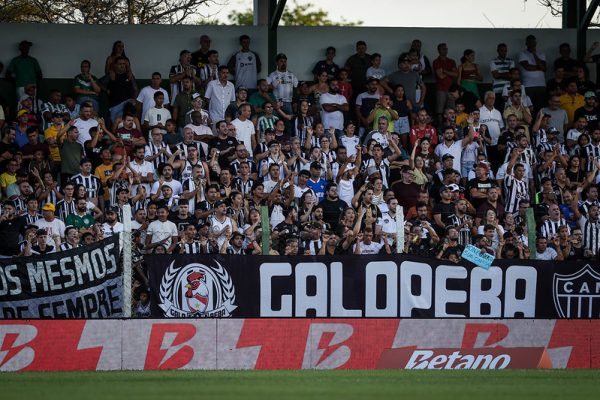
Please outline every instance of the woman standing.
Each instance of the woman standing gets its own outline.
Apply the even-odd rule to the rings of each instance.
[[[479,65],[475,63],[475,52],[471,49],[466,49],[462,58],[461,59],[461,64],[458,68],[458,81],[465,90],[469,91],[477,96],[477,98],[480,98],[477,83],[483,80],[480,70]]]

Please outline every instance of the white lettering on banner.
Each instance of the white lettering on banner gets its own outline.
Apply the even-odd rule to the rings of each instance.
[[[21,284],[19,278],[11,274],[12,271],[17,272],[17,265],[12,264],[5,267],[0,266],[0,296],[4,296],[8,294],[13,295],[19,295],[22,291]],[[9,288],[10,281],[14,284],[14,288]]]
[[[289,295],[282,295],[280,299],[281,301],[281,310],[272,310],[272,278],[278,276],[290,276],[292,273],[292,266],[288,263],[263,263],[260,267],[260,316],[265,317],[292,317],[292,306],[293,296]]]
[[[331,281],[330,279],[331,293],[331,301],[330,312],[332,316],[341,317],[362,317],[362,311],[354,309],[345,309],[343,303],[343,264],[340,262],[334,262],[330,264]]]
[[[537,278],[537,272],[534,267],[526,266],[511,266],[506,270],[505,275],[504,313],[502,317],[509,317],[507,318],[518,317],[521,313],[523,318],[531,318],[535,317]],[[525,292],[522,298],[517,298],[517,285],[525,286]]]
[[[459,314],[452,314],[447,312],[447,304],[456,303],[465,303],[467,299],[467,293],[463,290],[451,290],[447,288],[447,281],[451,279],[458,279],[463,280],[467,278],[467,270],[463,267],[441,265],[436,269],[435,284],[435,317],[460,317],[462,318],[466,316]]]
[[[260,267],[260,317],[306,317],[308,310],[315,310],[315,316],[344,317],[412,317],[416,314],[432,314],[437,317],[468,318],[479,317],[499,318],[506,317],[535,317],[537,270],[530,266],[511,266],[504,272],[500,267],[492,267],[488,270],[468,269],[459,265],[440,265],[435,268],[426,263],[405,261],[399,265],[393,261],[371,261],[364,267],[364,301],[362,310],[348,310],[343,307],[343,265],[339,262],[332,263],[329,269],[322,263],[300,263],[294,266],[288,263],[263,263]],[[295,294],[277,293],[281,306],[273,309],[274,288],[273,281],[276,277],[294,279]],[[308,276],[316,281],[316,292],[308,294]],[[453,305],[461,313],[451,312]],[[461,289],[451,289],[453,284]],[[385,285],[377,284],[385,281]]]
[[[428,350],[414,350],[404,369],[504,369],[510,364],[511,356],[507,354],[501,354],[495,357],[490,354],[479,355],[475,356],[468,354],[463,355],[459,351],[455,351],[448,356],[443,354],[437,355],[432,358],[435,352]]]
[[[396,317],[398,312],[398,277],[397,266],[394,262],[388,261],[380,262],[369,262],[366,267],[365,272],[365,315],[371,317]],[[377,307],[377,276],[384,276],[386,287],[386,305],[381,309]]]
[[[302,364],[302,369],[333,369],[341,367],[350,359],[351,354],[351,350],[348,346],[340,345],[351,337],[354,331],[353,327],[349,324],[323,323],[312,323],[310,326]],[[324,334],[334,333],[333,337],[330,338],[329,342],[323,342]]]
[[[502,291],[502,269],[498,267],[491,267],[487,270],[479,268],[471,269],[470,286],[470,297],[469,301],[470,313],[470,318],[489,317],[498,315],[502,315],[502,304],[499,297]],[[489,290],[483,290],[483,281],[489,281]],[[482,305],[489,305],[489,313],[483,313]]]
[[[328,312],[328,271],[326,265],[322,263],[297,263],[295,270],[296,275],[295,284],[296,295],[295,302],[295,315],[303,317],[308,316],[307,311],[311,309],[315,310],[315,317],[326,317]],[[315,278],[316,282],[316,292],[313,296],[308,294],[307,280],[311,276]]]
[[[38,332],[35,326],[26,324],[8,324],[6,325],[0,325],[0,371],[18,371],[23,369],[30,365],[35,360],[35,352],[32,348],[25,345],[33,341],[36,337]]]
[[[428,264],[409,261],[401,263],[400,270],[400,317],[411,317],[413,309],[429,309],[432,305],[432,278],[433,274],[432,269]],[[412,283],[413,277],[418,277],[421,283],[420,290],[413,290]],[[421,293],[416,295],[413,293]]]

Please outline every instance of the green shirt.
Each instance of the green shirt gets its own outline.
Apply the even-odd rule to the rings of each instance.
[[[83,74],[78,74],[74,79],[74,88],[77,88],[93,92],[93,87],[90,79],[86,79]],[[84,96],[98,99],[98,96],[95,92],[94,94],[78,95],[78,97],[82,97]],[[96,77],[92,75],[92,78],[96,81],[98,81]]]
[[[61,164],[61,172],[67,174],[78,174],[80,171],[80,163],[82,156],[83,148],[80,143],[74,142],[64,141],[60,148]]]
[[[185,117],[188,111],[192,110],[192,94],[185,93],[183,92],[178,93],[173,102],[172,106],[178,110],[177,123],[178,127],[183,127],[185,124]]]
[[[94,225],[96,222],[92,215],[86,213],[85,215],[81,216],[75,214],[71,214],[67,217],[65,221],[65,225],[70,225],[78,229],[87,228]]]
[[[19,56],[12,59],[7,70],[8,73],[15,76],[15,82],[17,87],[22,87],[28,84],[37,84],[38,79],[42,79],[42,73],[38,62],[35,58],[28,56],[25,57]]]

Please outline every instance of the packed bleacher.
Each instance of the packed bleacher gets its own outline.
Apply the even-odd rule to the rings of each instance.
[[[139,88],[135,74],[137,60],[126,57],[125,42],[115,42],[102,72],[84,59],[68,93],[52,89],[46,98],[39,98],[36,90],[45,75],[31,53],[32,43],[24,40],[3,73],[14,85],[17,104],[0,100],[1,148],[0,181],[2,204],[0,223],[0,255],[4,257],[39,255],[80,247],[124,231],[123,205],[131,205],[135,257],[151,253],[212,254],[263,254],[263,230],[269,230],[269,253],[283,255],[388,254],[397,252],[397,205],[404,211],[404,252],[458,262],[465,246],[471,244],[499,259],[534,258],[542,260],[595,259],[599,248],[598,194],[600,146],[596,84],[588,78],[588,65],[599,62],[595,43],[581,61],[571,58],[569,44],[561,44],[551,56],[537,52],[535,36],[526,37],[523,49],[510,49],[500,42],[494,60],[476,60],[477,50],[466,49],[458,62],[449,56],[448,44],[439,43],[436,54],[422,54],[419,39],[398,56],[398,70],[384,71],[379,53],[369,54],[366,42],[356,42],[356,52],[346,60],[336,60],[336,48],[327,47],[324,60],[316,52],[312,80],[300,82],[293,72],[294,54],[277,54],[273,73],[251,48],[251,38],[241,35],[239,52],[221,55],[204,34],[196,51],[180,50],[178,63],[168,71],[153,72],[149,85]],[[488,63],[494,80],[484,83],[479,63]],[[269,226],[262,226],[261,206],[267,206]],[[534,209],[535,230],[528,224],[527,209]],[[535,248],[529,248],[530,234],[535,231]]]

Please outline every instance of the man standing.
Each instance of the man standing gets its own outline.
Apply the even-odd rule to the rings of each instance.
[[[318,76],[325,71],[328,75],[328,79],[337,78],[340,70],[340,68],[334,61],[336,54],[336,49],[330,45],[326,50],[326,58],[317,62],[312,71],[316,82]]]
[[[136,111],[140,121],[144,121],[149,110],[155,106],[155,99],[154,95],[158,92],[160,92],[164,95],[162,104],[166,106],[169,105],[169,95],[165,89],[161,88],[162,78],[160,72],[153,72],[150,85],[142,88],[136,99]]]
[[[187,76],[182,79],[181,84],[181,90],[174,99],[172,106],[172,117],[177,123],[177,128],[183,128],[185,125],[186,114],[193,108],[193,104],[194,96],[201,96],[198,94],[193,92],[193,79]]]
[[[546,96],[546,82],[545,78],[546,64],[546,58],[544,54],[537,52],[537,41],[535,35],[529,35],[526,39],[526,49],[519,54],[518,58],[523,84],[526,89],[526,93],[531,99],[536,111],[540,109],[545,102]]]
[[[330,89],[328,93],[325,93],[320,96],[320,102],[323,109],[323,124],[326,129],[336,128],[336,133],[341,134],[344,127],[344,113],[349,111],[349,106],[345,97],[339,93],[339,86],[337,78],[335,78],[330,81]]]
[[[492,140],[490,145],[486,146],[488,153],[489,160],[495,169],[499,166],[501,157],[498,151],[498,140],[504,125],[502,114],[494,107],[495,99],[495,95],[493,91],[487,91],[484,96],[484,105],[479,109],[480,113],[480,124],[486,125],[488,129],[488,132]]]
[[[257,142],[256,141],[255,129],[254,125],[250,119],[251,113],[251,107],[249,103],[244,103],[239,106],[237,118],[231,122],[236,127],[236,139],[244,145],[250,157],[253,157],[253,150],[256,146]]]
[[[195,87],[200,88],[201,81],[197,75],[196,66],[191,64],[192,57],[188,50],[181,50],[179,58],[179,64],[171,66],[169,77],[171,85],[171,98],[175,99],[178,94],[185,89],[185,84],[184,79],[190,79],[190,84],[189,91],[193,91]]]
[[[508,51],[506,43],[500,43],[497,47],[497,52],[498,56],[490,62],[490,70],[493,78],[492,85],[492,91],[496,94],[495,105],[496,108],[502,110],[504,103],[502,95],[504,90],[509,88],[510,84],[510,75],[509,73],[510,69],[516,67],[513,59],[507,57]]]
[[[241,50],[232,55],[227,65],[230,72],[234,75],[235,85],[236,88],[243,87],[250,89],[256,89],[257,85],[257,79],[258,75],[261,71],[261,61],[258,54],[255,52],[250,50],[250,36],[243,34],[239,39]]]
[[[426,96],[426,86],[422,81],[419,73],[411,70],[409,57],[405,54],[401,54],[398,60],[398,71],[384,77],[381,82],[381,86],[390,93],[394,93],[392,88],[402,84],[405,90],[405,98],[413,104],[413,111],[418,111],[423,105],[424,100]],[[420,98],[417,103],[416,92],[417,88],[420,88],[421,92]]]
[[[218,80],[213,80],[208,83],[205,96],[209,101],[209,118],[215,123],[218,121],[224,120],[227,107],[230,103],[235,101],[235,88],[233,84],[227,80],[229,73],[228,66],[223,65],[218,68],[218,73],[219,77]]]
[[[136,81],[131,71],[128,71],[127,65],[127,59],[124,57],[117,57],[116,62],[116,69],[109,72],[109,81],[107,85],[108,97],[108,104],[112,122],[116,121],[116,118],[122,115],[126,103],[130,102],[135,104],[135,99],[137,95],[138,89]]]
[[[576,121],[581,117],[585,117],[587,121],[587,129],[591,131],[595,129],[598,125],[599,117],[600,113],[597,107],[596,96],[595,92],[589,91],[584,94],[584,98],[585,104],[581,107],[576,110],[574,115],[573,120]]]
[[[356,53],[348,58],[344,67],[350,71],[349,77],[351,82],[353,93],[361,93],[365,88],[367,81],[366,72],[370,66],[370,56],[367,52],[367,43],[361,40],[356,42]]]
[[[92,139],[90,132],[89,134],[91,128],[98,127],[99,124],[98,121],[92,118],[93,111],[93,107],[91,103],[85,103],[81,104],[80,115],[78,119],[74,120],[73,124],[78,130],[79,134],[77,138],[77,142],[83,146],[85,142]]]
[[[20,55],[12,59],[8,66],[6,73],[6,77],[10,79],[14,79],[16,87],[16,97],[19,98],[26,93],[24,89],[26,85],[32,84],[37,86],[37,82],[42,80],[42,71],[36,58],[29,56],[29,52],[32,45],[32,42],[25,40],[20,42],[19,47]]]
[[[282,102],[283,109],[288,115],[293,113],[292,107],[293,91],[298,85],[298,79],[293,73],[287,70],[287,55],[280,53],[275,57],[277,69],[267,76],[267,82],[273,87],[273,93],[278,101]]]
[[[437,47],[439,56],[433,61],[433,66],[436,82],[436,105],[435,112],[440,120],[448,98],[448,91],[450,87],[454,82],[458,75],[458,72],[455,61],[447,57],[448,49],[446,43],[440,43]]]

